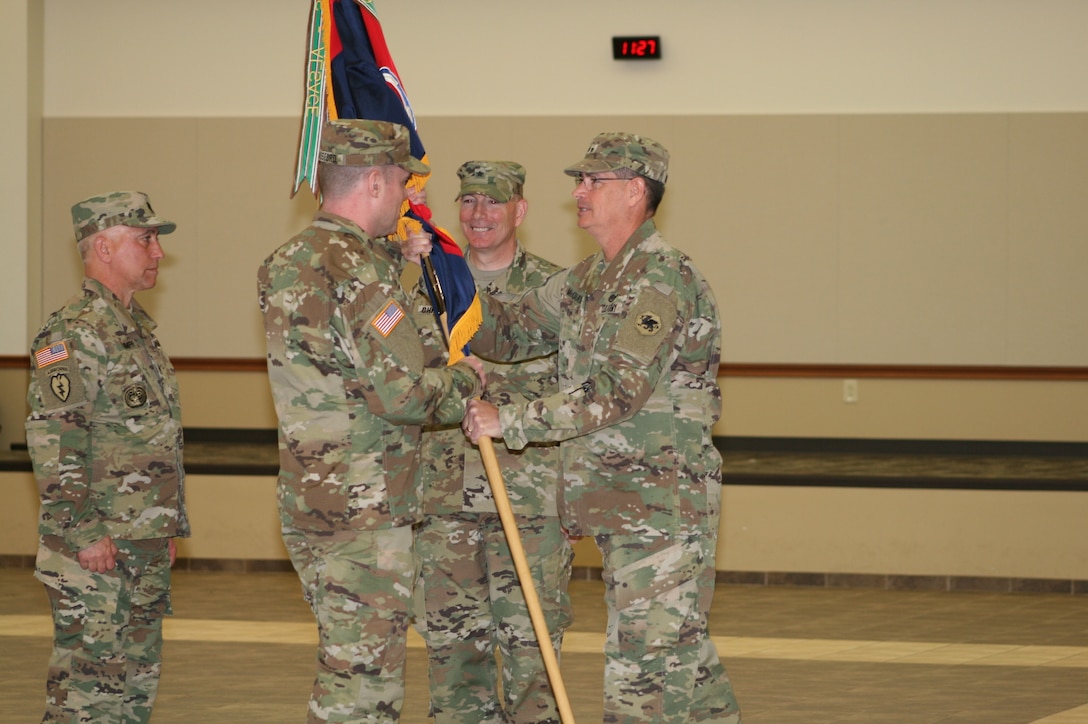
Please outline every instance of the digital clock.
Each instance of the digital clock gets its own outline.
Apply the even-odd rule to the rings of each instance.
[[[659,36],[613,36],[612,40],[613,58],[617,60],[656,60],[661,58],[661,44]]]

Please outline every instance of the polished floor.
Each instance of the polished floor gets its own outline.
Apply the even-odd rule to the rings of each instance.
[[[877,589],[718,585],[711,630],[729,670],[748,724],[874,722],[1016,724],[1030,722],[1057,724],[1088,723],[1088,596],[1078,595],[881,590]],[[297,723],[304,721],[315,637],[312,622],[293,573],[228,573],[180,571],[175,577],[174,616],[167,621],[166,663],[154,719],[155,724]],[[0,723],[38,722],[41,714],[42,684],[50,644],[46,597],[28,569],[0,569]],[[601,721],[602,634],[604,621],[600,581],[573,581],[576,623],[567,636],[562,657],[563,680],[577,721]],[[421,642],[413,637],[409,659],[407,699],[402,722],[427,723],[425,655]]]

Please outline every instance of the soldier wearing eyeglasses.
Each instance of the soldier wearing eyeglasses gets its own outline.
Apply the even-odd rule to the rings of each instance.
[[[472,342],[476,353],[516,360],[558,351],[559,391],[525,403],[471,402],[462,425],[472,441],[487,435],[516,450],[530,443],[559,442],[562,468],[558,505],[562,523],[572,536],[593,536],[601,553],[609,619],[605,646],[604,721],[612,723],[657,722],[740,722],[740,712],[727,675],[708,632],[707,619],[713,596],[721,495],[720,456],[712,442],[712,427],[720,416],[721,396],[716,379],[720,356],[720,325],[717,307],[709,285],[687,256],[667,244],[653,222],[668,176],[668,153],[662,145],[646,136],[612,132],[595,136],[583,158],[564,170],[574,178],[578,225],[597,240],[600,251],[506,305],[484,296],[484,328]]]

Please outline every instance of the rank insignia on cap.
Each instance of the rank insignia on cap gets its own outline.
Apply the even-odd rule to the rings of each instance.
[[[38,369],[69,358],[69,352],[65,341],[62,340],[39,350],[34,353],[35,361]]]
[[[405,316],[404,312],[395,300],[390,300],[385,306],[371,322],[371,325],[384,337],[388,337],[396,326]]]

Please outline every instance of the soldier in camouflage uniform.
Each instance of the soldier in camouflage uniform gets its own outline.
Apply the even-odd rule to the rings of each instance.
[[[395,230],[410,174],[427,173],[427,166],[409,155],[409,130],[398,124],[362,120],[332,121],[323,130],[317,175],[323,201],[311,224],[268,257],[258,272],[259,303],[265,320],[269,375],[279,422],[280,467],[278,496],[283,538],[318,624],[319,640],[316,677],[309,706],[309,722],[385,722],[398,720],[403,701],[407,630],[416,576],[411,527],[420,521],[418,458],[422,425],[460,421],[466,399],[479,393],[483,366],[474,358],[443,369],[424,369],[424,350],[399,278],[404,262],[396,243],[383,237]]]
[[[133,297],[135,292],[154,287],[163,252],[158,236],[173,232],[177,225],[155,215],[146,195],[138,192],[115,192],[86,199],[72,207],[74,229],[85,272],[82,291],[51,316],[31,344],[32,375],[28,395],[30,410],[25,429],[41,502],[36,577],[45,584],[54,620],[54,644],[49,666],[44,722],[148,722],[156,696],[161,662],[163,616],[170,614],[170,568],[175,556],[174,537],[190,535],[183,494],[182,429],[177,385],[172,365],[153,334],[155,324]]]
[[[475,724],[513,722],[559,722],[556,703],[478,449],[470,445],[458,425],[428,429],[423,446],[424,522],[416,537],[422,568],[417,596],[422,603],[419,627],[428,645],[432,714],[437,724]],[[519,164],[501,161],[470,161],[458,168],[461,231],[468,243],[465,256],[477,285],[501,301],[541,284],[560,267],[522,249],[516,233],[529,205],[522,195],[526,172]],[[544,442],[511,452],[499,445],[496,452],[555,650],[572,618],[568,591],[572,550],[559,522],[556,506],[559,461],[557,444]],[[488,399],[501,403],[526,402],[554,392],[556,384],[555,354],[514,365],[487,365]],[[417,309],[422,325],[437,325],[429,302],[421,289]],[[429,364],[445,365],[445,352],[437,349]],[[496,647],[500,653],[503,703],[500,699]]]
[[[602,554],[609,616],[605,649],[604,721],[612,723],[659,722],[740,722],[740,713],[727,676],[708,633],[707,618],[713,594],[721,489],[720,457],[712,442],[712,427],[720,415],[720,391],[716,381],[720,352],[720,322],[712,292],[689,258],[666,244],[652,221],[667,179],[668,154],[657,141],[627,133],[605,133],[595,137],[584,158],[565,170],[574,177],[579,226],[596,238],[602,250],[509,305],[490,298],[484,306],[484,329],[472,342],[478,353],[513,360],[558,351],[560,392],[537,400],[508,404],[472,403],[463,424],[470,437],[504,437],[507,448],[518,449],[532,442],[561,441],[562,469],[558,508],[565,527],[573,535],[593,535]]]

